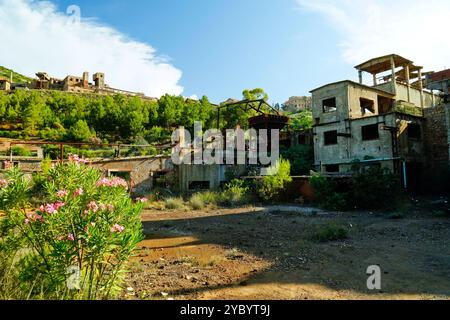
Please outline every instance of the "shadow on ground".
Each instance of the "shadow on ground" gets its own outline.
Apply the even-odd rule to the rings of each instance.
[[[355,213],[318,216],[303,216],[296,214],[254,212],[250,209],[237,209],[206,212],[146,212],[143,219],[146,239],[141,245],[136,262],[137,267],[129,281],[136,291],[135,297],[167,297],[195,299],[403,299],[407,298],[420,299],[450,298],[450,220],[418,215],[398,220],[388,219],[385,214]],[[316,229],[331,223],[338,223],[349,227],[350,236],[348,240],[320,243],[311,239]],[[367,290],[367,268],[371,265],[380,265],[382,272],[382,291]]]

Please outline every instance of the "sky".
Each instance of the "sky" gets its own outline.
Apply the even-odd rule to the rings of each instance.
[[[106,73],[106,83],[113,87],[141,92],[157,97],[166,93],[194,97],[208,96],[212,102],[221,102],[231,97],[240,99],[243,89],[261,87],[269,94],[271,103],[282,103],[292,96],[307,95],[310,90],[327,83],[346,79],[357,80],[357,72],[352,67],[373,57],[393,53],[401,54],[430,70],[438,71],[450,66],[450,42],[444,41],[450,9],[450,0],[396,0],[309,0],[102,0],[0,0],[0,21],[2,25],[2,40],[0,44],[0,64],[27,75],[42,71],[61,78],[67,75],[81,75],[83,71]]]

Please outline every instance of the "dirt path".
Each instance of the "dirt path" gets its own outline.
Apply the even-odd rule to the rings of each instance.
[[[450,299],[450,220],[434,218],[422,213],[399,220],[390,220],[383,214],[358,213],[340,214],[333,213],[303,216],[298,213],[288,213],[260,211],[251,208],[200,212],[168,212],[146,211],[143,215],[146,240],[142,242],[133,263],[133,270],[127,282],[129,288],[126,297],[132,299],[328,299]],[[321,243],[310,240],[315,229],[333,222],[343,223],[351,228],[349,240]],[[380,265],[382,272],[382,292],[368,291],[366,270],[369,265]]]

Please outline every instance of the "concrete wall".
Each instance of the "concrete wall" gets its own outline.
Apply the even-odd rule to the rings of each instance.
[[[42,159],[37,158],[15,157],[14,157],[12,162],[14,166],[18,167],[19,168],[23,171],[28,173],[39,172],[41,169],[41,165]],[[10,163],[10,158],[8,157],[1,157],[0,160],[1,165],[1,169],[0,170],[4,170],[5,168],[5,161]]]
[[[407,86],[403,84],[397,83],[396,86],[397,93],[396,94],[396,100],[399,100],[408,101]],[[410,102],[414,104],[419,107],[421,107],[421,105],[420,90],[412,87],[410,89]],[[424,108],[427,108],[432,107],[433,103],[433,96],[430,92],[424,91],[423,95],[424,99]]]
[[[92,166],[100,170],[106,175],[114,175],[114,172],[129,173],[130,177],[130,183],[136,194],[144,194],[150,191],[153,187],[153,174],[157,172],[169,172],[174,169],[173,165],[169,157],[158,156],[156,157],[141,157],[106,160],[99,161],[92,163]]]
[[[389,131],[380,129],[383,124],[390,125],[395,125],[395,118],[394,114],[383,116],[378,116],[352,120],[325,126],[316,127],[315,130],[314,146],[315,152],[315,166],[347,163],[357,160],[362,160],[370,158],[392,158],[392,137]],[[367,141],[362,141],[362,127],[368,125],[372,125],[377,123],[379,127],[379,139]],[[324,132],[332,130],[336,130],[340,133],[348,133],[351,137],[342,136],[338,136],[338,144],[329,146],[325,145],[324,136]],[[347,165],[346,169],[350,169]]]
[[[178,165],[179,183],[179,188],[182,193],[188,193],[194,191],[190,189],[191,183],[196,182],[209,182],[209,190],[215,190],[219,188],[223,182],[226,182],[228,177],[227,173],[232,173],[233,176],[240,176],[244,174],[246,170],[246,165]]]
[[[326,123],[339,121],[348,118],[348,89],[347,91],[348,85],[345,81],[341,83],[331,84],[321,89],[314,92],[312,96],[313,104],[313,118],[318,120],[322,123]],[[337,110],[334,112],[324,113],[322,104],[323,100],[329,99],[330,98],[336,98],[336,102]]]

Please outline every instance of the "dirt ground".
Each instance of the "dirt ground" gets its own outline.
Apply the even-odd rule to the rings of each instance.
[[[127,280],[126,299],[215,299],[226,300],[269,299],[274,300],[341,299],[450,299],[450,218],[434,218],[428,210],[417,210],[402,219],[390,219],[388,213],[355,212],[349,213],[315,212],[304,214],[256,208],[241,208],[198,211],[144,211],[143,216],[146,239],[140,245],[136,255],[132,260],[132,271]],[[312,236],[317,228],[335,222],[347,225],[350,229],[349,238],[345,240],[322,243],[312,240]],[[380,265],[382,272],[382,291],[368,291],[366,269],[371,265]]]

